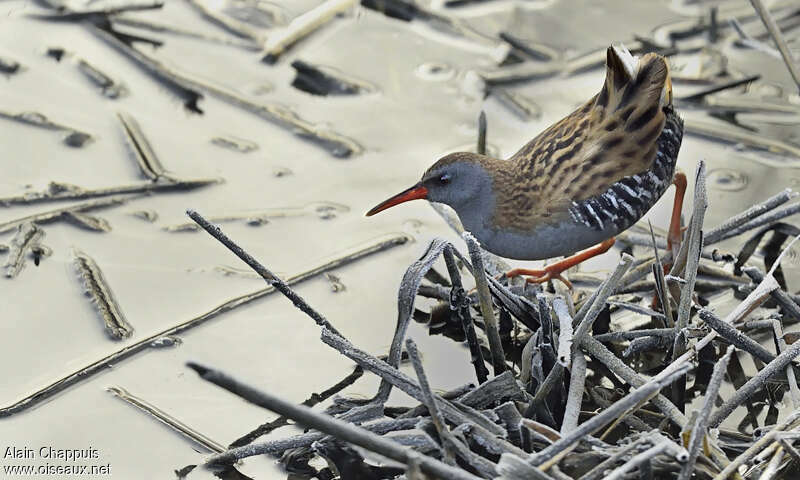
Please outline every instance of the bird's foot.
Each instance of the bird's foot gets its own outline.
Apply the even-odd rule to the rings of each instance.
[[[569,266],[562,269],[558,262],[541,269],[534,269],[516,268],[504,273],[499,276],[499,278],[511,278],[524,275],[526,283],[545,283],[552,280],[559,280],[565,284],[570,290],[573,290],[573,286],[570,281],[561,275]]]
[[[555,279],[562,281],[570,290],[574,290],[572,284],[565,278],[561,274],[568,269],[577,265],[582,262],[607,251],[613,246],[616,238],[612,237],[599,244],[552,264],[547,266],[542,269],[527,269],[521,268],[513,269],[500,276],[500,278],[505,277],[524,276],[533,278],[526,278],[526,283],[543,283]]]

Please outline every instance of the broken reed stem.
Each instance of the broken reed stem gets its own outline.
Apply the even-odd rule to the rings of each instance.
[[[759,480],[772,480],[778,472],[778,469],[785,453],[782,445],[779,445],[775,450],[772,457],[767,465],[763,470]],[[798,84],[800,85],[800,81]]]
[[[423,402],[427,408],[432,421],[443,446],[445,463],[455,466],[456,453],[450,433],[447,429],[444,418],[437,405],[435,396],[432,391],[423,367],[417,346],[413,339],[406,339],[406,349],[416,374],[422,392]]]
[[[675,334],[674,328],[657,328],[653,329],[641,329],[625,331],[617,331],[592,336],[596,340],[602,342],[629,341],[638,338],[654,336],[662,338],[672,338]]]
[[[387,362],[390,366],[397,367],[401,358],[403,347],[403,342],[413,314],[415,298],[423,277],[431,269],[433,264],[438,258],[449,243],[439,238],[434,238],[429,244],[424,254],[407,268],[403,276],[398,293],[397,321],[389,350]],[[393,384],[383,378],[380,384],[378,391],[374,399],[377,403],[384,404],[390,395]]]
[[[506,370],[505,360],[505,356],[499,332],[497,320],[494,314],[492,299],[489,289],[480,246],[476,239],[468,232],[463,232],[462,237],[467,244],[473,267],[473,273],[480,302],[481,312],[484,320],[486,333],[489,341],[490,352],[492,356],[492,363],[495,376]]]
[[[85,212],[91,210],[124,204],[128,201],[136,198],[140,198],[144,195],[135,195],[131,196],[114,196],[106,198],[92,200],[85,202],[40,213],[30,215],[6,222],[0,223],[0,233],[4,233],[17,228],[22,224],[31,222],[39,224],[56,220],[71,212]]]
[[[203,448],[213,453],[220,453],[226,450],[224,446],[181,422],[171,415],[167,413],[150,403],[130,393],[122,387],[113,386],[105,389],[118,398],[146,413]]]
[[[580,477],[578,480],[596,480],[602,476],[615,464],[636,450],[644,444],[651,442],[651,437],[643,435],[633,441],[622,446],[613,454]]]
[[[366,370],[377,375],[384,381],[399,389],[420,402],[424,402],[424,398],[419,384],[404,373],[387,363],[376,358],[357,348],[342,336],[323,327],[321,335],[322,341]],[[461,411],[449,401],[441,400],[439,407],[445,418],[452,423],[459,424],[470,421],[474,423],[476,427],[481,428],[490,435],[502,435],[504,430],[479,412],[470,413]]]
[[[248,24],[235,19],[227,15],[219,13],[217,10],[208,8],[205,2],[194,0],[189,0],[189,4],[193,7],[204,17],[210,22],[219,26],[228,32],[241,38],[246,39],[255,46],[260,46],[264,41],[261,34],[258,30],[251,28]]]
[[[757,374],[748,380],[741,388],[737,389],[732,397],[721,406],[714,414],[709,421],[709,426],[713,428],[717,427],[740,405],[746,401],[755,393],[766,388],[766,384],[768,380],[784,371],[790,364],[794,358],[800,355],[800,342],[796,342],[776,357],[773,361],[768,364]]]
[[[11,241],[8,256],[4,265],[6,278],[15,278],[22,270],[26,263],[26,253],[41,245],[41,241],[45,234],[44,230],[34,223],[30,222],[26,222],[19,225],[15,234]]]
[[[140,169],[142,174],[149,179],[154,182],[162,180],[169,182],[173,180],[167,173],[138,123],[133,116],[120,110],[117,115],[122,125],[125,136]]]
[[[795,410],[780,423],[775,426],[752,444],[743,452],[722,469],[712,480],[725,480],[730,476],[739,470],[739,467],[752,459],[767,446],[773,443],[780,434],[788,428],[793,427],[800,417],[800,410]]]
[[[288,450],[298,448],[309,447],[315,442],[325,439],[328,435],[315,431],[294,436],[244,445],[239,447],[231,447],[220,455],[210,458],[207,463],[212,464],[216,463],[220,464],[231,463],[247,457],[259,455],[281,455]],[[382,420],[374,420],[382,414],[369,409],[354,409],[336,418],[350,422],[359,423],[361,427],[380,435],[391,432],[415,429],[423,417]],[[278,418],[288,418],[282,416]]]
[[[487,128],[487,121],[485,111],[482,110],[479,115],[478,122],[478,136],[476,152],[480,155],[486,155]]]
[[[660,441],[654,443],[652,447],[634,456],[622,465],[616,468],[603,479],[606,480],[621,480],[629,472],[640,466],[640,474],[639,478],[647,478],[641,472],[641,467],[651,461],[656,456],[673,450],[678,447],[669,439],[658,434],[654,435],[655,438],[661,437]]]
[[[800,389],[798,386],[793,366],[789,365],[786,369],[786,373],[793,405],[794,408],[800,408]],[[780,320],[773,318],[771,322],[773,331],[773,337],[775,342],[776,350],[779,354],[786,350],[787,346],[783,331],[782,325]]]
[[[572,357],[567,401],[564,410],[564,415],[560,431],[562,436],[576,429],[578,424],[583,395],[585,391],[586,367],[587,363],[583,353],[579,348],[572,352]]]
[[[352,385],[362,376],[364,371],[360,366],[356,366],[351,373],[329,388],[319,393],[313,393],[301,404],[308,407],[312,407],[320,403],[337,394],[346,388]],[[250,444],[256,439],[261,436],[266,435],[279,428],[291,424],[288,418],[280,416],[276,419],[261,425],[239,438],[230,443],[229,448],[235,448]]]
[[[753,206],[740,213],[735,215],[709,231],[703,238],[707,245],[716,243],[726,238],[725,235],[729,232],[757,217],[761,216],[794,198],[797,197],[797,193],[788,188],[760,203]]]
[[[457,480],[476,480],[480,478],[461,469],[446,464],[431,457],[418,455],[409,448],[362,428],[338,419],[316,412],[308,407],[296,405],[264,392],[257,390],[222,373],[194,363],[188,363],[187,366],[197,372],[201,378],[232,392],[248,392],[248,396],[257,401],[258,405],[291,419],[299,424],[333,436],[338,439],[366,449],[407,465],[411,456],[419,460],[420,469],[427,474],[443,478],[449,478]],[[233,459],[226,459],[223,453],[211,458],[208,463],[230,463]]]
[[[337,15],[352,7],[357,2],[353,0],[326,0],[325,2],[293,19],[286,27],[272,30],[263,45],[263,59],[268,63],[275,63],[281,54],[292,45],[318,28]]]
[[[188,110],[201,113],[196,103],[202,98],[201,91],[289,130],[293,134],[308,140],[325,149],[334,156],[342,158],[357,154],[362,151],[362,147],[355,141],[302,119],[294,112],[280,105],[250,101],[232,90],[215,85],[167,66],[143,50],[134,48],[110,33],[90,24],[90,31],[98,36],[134,60],[137,64],[155,77],[181,99]]]
[[[698,314],[701,319],[718,334],[740,349],[749,353],[763,362],[768,363],[774,360],[777,357],[758,343],[732,325],[719,318],[707,309],[701,309]]]
[[[782,219],[800,212],[800,202],[789,205],[785,207],[757,217],[731,230],[724,232],[718,241],[734,237],[746,232],[762,226],[774,223]],[[708,242],[705,244],[710,245],[717,242]]]
[[[793,318],[797,321],[800,321],[800,307],[792,298],[788,293],[781,289],[777,288],[771,292],[771,295],[782,308],[784,312]],[[749,266],[743,268],[742,271],[755,282],[760,283],[764,281],[764,274],[756,267]]]
[[[563,296],[559,295],[553,299],[552,304],[553,309],[559,321],[558,345],[557,354],[557,360],[564,368],[569,368],[571,363],[573,340],[574,335],[573,328],[573,320]]]
[[[133,327],[126,319],[101,269],[91,257],[77,248],[73,248],[74,263],[79,277],[82,281],[86,293],[91,298],[96,310],[104,322],[106,332],[113,340],[120,340],[130,337],[133,332]]]
[[[676,334],[688,325],[699,260],[703,245],[703,228],[704,217],[708,204],[705,182],[705,163],[701,160],[697,168],[694,199],[693,212],[689,227],[686,269],[684,273],[685,284],[682,286],[676,325]],[[682,354],[683,343],[680,348]]]
[[[332,324],[313,308],[284,281],[278,277],[224,234],[219,227],[210,223],[196,211],[189,209],[186,213],[193,220],[205,230],[209,234],[216,239],[236,255],[262,277],[267,283],[285,296],[298,308],[304,313],[314,320],[317,325],[327,328],[333,332],[338,334],[338,332]]]
[[[72,200],[80,200],[115,195],[168,191],[191,190],[222,182],[222,179],[200,179],[186,180],[174,179],[167,183],[161,183],[145,182],[136,184],[122,185],[92,189],[85,189],[70,185],[65,189],[66,184],[57,182],[50,182],[48,189],[43,192],[26,193],[22,195],[0,198],[0,206],[19,205],[28,205],[39,203]],[[52,193],[53,188],[58,189],[57,193]]]
[[[454,257],[452,246],[448,245],[443,252],[444,259],[449,275],[452,287],[450,291],[449,299],[451,308],[456,310],[457,314],[461,321],[462,328],[466,338],[477,379],[479,384],[483,384],[488,378],[489,372],[485,364],[482,351],[478,340],[468,304],[469,300],[463,287],[460,273]]]
[[[689,480],[694,472],[694,465],[699,455],[702,442],[705,437],[708,426],[708,420],[719,390],[727,370],[727,366],[734,351],[733,344],[726,351],[725,355],[715,364],[712,375],[707,387],[703,405],[694,422],[691,430],[691,434],[688,446],[689,457],[687,461],[682,465],[678,480]]]
[[[178,335],[197,327],[222,314],[266,296],[276,291],[274,287],[270,286],[231,299],[200,315],[168,328],[120,349],[88,365],[53,382],[31,394],[5,407],[0,407],[0,418],[11,416],[40,403],[71,386],[91,377],[113,365],[144,351],[157,346],[160,339]],[[343,255],[287,278],[286,284],[293,285],[317,276],[330,270],[344,266],[364,257],[409,242],[409,237],[404,234],[394,234],[373,243],[354,249]]]
[[[567,451],[582,438],[592,434],[617,418],[630,409],[643,404],[655,396],[663,388],[676,380],[690,369],[690,365],[684,365],[672,372],[660,373],[613,404],[608,408],[604,410],[541,451],[531,454],[526,461],[531,465],[542,465]]]
[[[581,318],[573,337],[575,343],[580,344],[583,338],[587,336],[594,322],[601,311],[605,308],[605,304],[608,298],[614,291],[621,280],[630,267],[633,261],[633,257],[624,253],[616,268],[609,276],[593,297],[591,306],[587,308],[585,315]],[[583,307],[575,317],[581,317],[581,313],[584,309]]]
[[[644,379],[603,345],[591,336],[586,336],[581,343],[581,347],[591,356],[599,361],[615,374],[631,386],[638,387],[646,383]],[[679,427],[683,428],[687,421],[685,416],[669,399],[659,393],[652,399],[652,403],[668,418]],[[683,368],[683,364],[693,357],[689,354],[695,350],[690,350],[686,354],[668,366],[665,371]]]
[[[781,353],[763,369],[736,391],[733,397],[720,407],[709,422],[710,426],[717,427],[739,405],[744,402],[757,391],[762,388],[768,380],[790,364],[793,359],[800,353],[800,342],[797,342]],[[772,268],[754,290],[727,316],[726,321],[731,324],[743,318],[759,305],[765,301],[767,296],[780,288],[773,274],[785,254],[800,237],[799,235],[784,249],[776,260]],[[712,331],[695,346],[695,351],[699,351],[717,335]]]
[[[795,61],[784,37],[774,19],[762,2],[761,0],[749,0],[761,19],[774,41],[789,71],[799,90],[800,90],[800,68]]]
[[[531,465],[523,458],[510,454],[505,453],[500,456],[500,461],[497,466],[497,470],[500,475],[496,480],[557,480],[552,476],[539,468]]]

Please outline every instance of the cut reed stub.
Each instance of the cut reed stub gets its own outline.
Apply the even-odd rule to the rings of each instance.
[[[9,253],[5,266],[4,264],[6,278],[15,278],[25,266],[25,253],[29,250],[34,251],[34,249],[40,246],[40,242],[45,233],[39,226],[32,222],[20,223],[17,229],[17,232],[11,242],[10,247],[7,247]]]
[[[74,263],[79,277],[83,283],[87,295],[91,300],[104,323],[107,334],[114,340],[120,340],[130,337],[133,332],[133,328],[125,318],[99,266],[91,257],[77,248],[73,248]]]

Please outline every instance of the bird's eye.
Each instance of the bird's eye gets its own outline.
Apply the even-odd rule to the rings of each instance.
[[[449,174],[444,174],[439,177],[438,181],[440,185],[446,185],[450,183],[451,179],[451,175]]]

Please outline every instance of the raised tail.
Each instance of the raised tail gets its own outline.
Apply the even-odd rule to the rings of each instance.
[[[646,54],[640,58],[632,55],[622,44],[610,46],[607,50],[607,74],[603,88],[596,98],[596,104],[605,108],[607,114],[624,109],[632,105],[636,108],[644,106],[660,110],[672,104],[672,89],[668,63],[663,56],[653,53]]]

